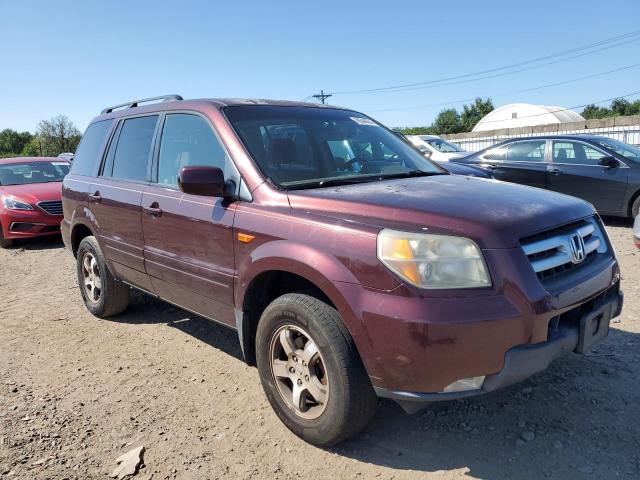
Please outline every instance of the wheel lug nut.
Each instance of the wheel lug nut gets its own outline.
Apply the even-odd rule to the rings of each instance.
[[[298,360],[296,356],[294,355],[292,358],[294,362],[297,362]]]
[[[309,376],[307,375],[305,375],[305,380],[308,381],[309,381]]]
[[[290,373],[294,373],[295,372],[295,368],[294,367],[290,367],[289,370]]]
[[[297,382],[298,385],[301,386],[303,382],[302,383],[302,379],[298,379]]]

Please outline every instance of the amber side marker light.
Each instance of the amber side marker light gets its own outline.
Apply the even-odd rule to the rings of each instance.
[[[253,239],[254,241],[255,236],[244,233],[238,233],[237,236],[238,240],[243,243],[250,243]]]

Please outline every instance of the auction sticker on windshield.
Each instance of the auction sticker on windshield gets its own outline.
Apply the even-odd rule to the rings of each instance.
[[[350,117],[351,119],[359,125],[373,126],[377,126],[377,124],[372,120],[367,118],[357,117]]]

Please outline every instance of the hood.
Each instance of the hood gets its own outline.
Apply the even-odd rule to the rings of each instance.
[[[289,194],[289,200],[292,208],[386,228],[460,235],[472,238],[482,248],[511,248],[519,246],[519,239],[534,233],[592,215],[596,212],[591,205],[577,198],[540,189],[492,180],[454,175],[439,175],[428,177],[383,181],[320,189],[294,191]]]
[[[6,185],[0,186],[0,194],[13,196],[20,200],[33,204],[42,201],[61,200],[61,194],[62,182],[47,182],[45,183],[37,183],[22,185]]]

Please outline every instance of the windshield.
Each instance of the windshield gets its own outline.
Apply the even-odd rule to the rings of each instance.
[[[226,116],[263,174],[279,187],[287,189],[307,188],[378,180],[391,177],[441,174],[445,172],[426,159],[398,136],[362,114],[351,111],[323,108],[270,106],[232,106],[225,109]]]
[[[28,162],[20,163],[0,164],[0,185],[19,185],[39,183],[60,182],[69,171],[69,163],[61,161],[59,162],[47,162],[39,161],[37,162]]]
[[[608,149],[613,151],[622,156],[633,161],[637,161],[640,162],[640,148],[631,145],[620,141],[608,138],[605,138],[596,140],[596,143]]]
[[[426,139],[425,142],[426,142],[438,151],[444,153],[461,152],[465,152],[462,148],[456,145],[441,139]]]

